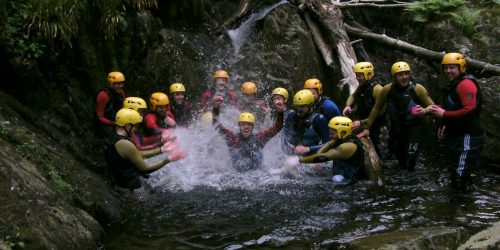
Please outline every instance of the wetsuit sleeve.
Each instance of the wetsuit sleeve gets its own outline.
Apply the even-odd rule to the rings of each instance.
[[[352,107],[356,100],[354,95],[352,93],[348,98],[346,102],[345,107]]]
[[[273,126],[263,131],[258,132],[256,135],[257,140],[259,144],[259,146],[263,147],[265,143],[266,143],[282,129],[283,127],[284,114],[283,112],[279,112]]]
[[[216,129],[218,130],[224,135],[229,147],[233,148],[237,146],[238,142],[238,135],[225,127],[220,123],[219,118],[220,109],[218,108],[214,108],[213,111],[213,120],[215,125],[216,123]]]
[[[461,109],[454,111],[445,111],[443,118],[445,120],[455,120],[460,119],[467,115],[472,113],[476,109],[477,101],[477,93],[478,91],[476,86],[472,80],[468,79],[463,79],[458,85],[456,89],[457,95],[462,105]]]
[[[108,94],[104,91],[100,91],[96,98],[96,114],[100,122],[104,124],[113,126],[115,125],[114,121],[108,120],[105,116],[105,112],[106,106],[110,100],[110,98]]]
[[[310,146],[308,146],[309,150],[310,150],[309,154],[313,153],[319,150],[323,145],[325,143],[329,141],[329,133],[328,128],[327,121],[326,117],[322,115],[319,115],[315,118],[313,126],[315,130],[319,135],[321,139],[321,144]]]
[[[228,94],[231,100],[230,104],[234,107],[238,109],[239,111],[240,109],[238,101],[237,94],[233,91],[228,91]]]
[[[379,97],[376,101],[376,102],[369,115],[367,119],[361,120],[361,124],[367,129],[369,129],[379,116],[380,112],[383,110],[384,106],[386,103],[388,94],[391,88],[391,84],[387,84],[389,85],[384,86],[381,91]]]
[[[205,113],[207,111],[208,103],[211,97],[211,93],[208,91],[207,91],[201,96],[200,103],[200,109],[202,113]]]
[[[349,142],[347,142],[342,144],[335,148],[329,150],[323,153],[318,152],[318,153],[312,155],[301,157],[300,158],[300,162],[303,163],[315,163],[328,161],[333,160],[346,160],[352,157],[356,151],[357,147],[355,143]]]
[[[120,156],[131,161],[141,172],[146,173],[152,172],[159,169],[169,162],[169,159],[160,160],[156,162],[149,164],[145,162],[143,157],[131,141],[125,140],[119,140],[115,145],[115,147]],[[161,149],[156,150],[159,152]]]
[[[285,121],[281,140],[282,146],[282,150],[287,154],[292,154],[294,149],[295,145],[292,144],[292,140],[291,138],[293,135],[293,120],[296,115],[296,111],[291,111],[293,112],[290,112]]]
[[[328,101],[325,101],[323,105],[324,105],[324,109],[326,114],[324,115],[327,117],[333,117],[331,118],[342,115],[341,114],[340,111],[337,105],[331,100],[326,100]]]
[[[416,84],[415,88],[415,92],[420,101],[423,105],[424,108],[426,108],[435,103],[433,101],[430,97],[429,94],[425,88],[425,87],[420,84]]]

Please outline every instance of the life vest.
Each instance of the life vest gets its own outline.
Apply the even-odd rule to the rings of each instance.
[[[355,94],[356,106],[356,115],[358,119],[363,119],[369,116],[371,110],[375,104],[375,99],[373,96],[373,88],[378,84],[380,83],[376,82],[374,78],[373,78],[368,81],[367,81],[365,85],[360,87],[359,91]]]
[[[325,107],[325,102],[330,101],[335,105],[337,105],[328,97],[324,96],[320,96],[320,97],[319,101],[314,103],[313,106],[313,112],[318,113],[324,115],[327,119],[327,121],[334,117],[329,117],[327,116],[331,114],[327,114]]]
[[[411,109],[417,105],[420,105],[421,103],[418,97],[415,92],[415,88],[416,84],[410,82],[407,87],[402,88],[397,86],[397,82],[392,84],[387,97],[389,120],[390,118],[393,128],[395,124],[398,128],[399,127],[407,125],[411,125],[421,123],[421,117],[416,116],[412,114]]]
[[[104,117],[114,122],[116,114],[123,106],[124,97],[119,93],[108,87],[99,90],[95,96],[94,100],[96,100],[98,95],[103,91],[108,95],[110,100],[109,101],[106,105],[105,110]],[[94,120],[96,127],[100,128],[103,124],[100,122],[96,112],[97,105],[94,102]]]
[[[482,97],[481,90],[477,81],[472,75],[463,75],[450,83],[445,90],[446,92],[444,103],[444,110],[454,111],[459,110],[463,108],[463,106],[460,102],[457,92],[457,87],[460,82],[466,79],[471,80],[475,85],[477,89],[476,104],[476,109],[463,119],[459,120],[447,125],[446,129],[447,133],[455,135],[458,134],[469,134],[478,135],[483,133],[482,126],[480,122],[480,114],[482,106]]]
[[[240,133],[239,138],[239,146],[231,150],[231,156],[234,168],[241,172],[252,170],[256,169],[260,167],[262,163],[263,154],[261,149],[258,144],[256,136],[253,134],[246,138],[244,138]]]
[[[106,145],[106,150],[108,163],[110,166],[118,186],[126,188],[135,189],[140,187],[140,182],[138,179],[139,176],[144,176],[135,166],[130,160],[121,157],[116,149],[115,145],[118,141],[123,139],[128,140],[126,137],[115,134],[114,138],[110,143]]]
[[[321,138],[320,134],[314,127],[314,121],[316,117],[323,114],[316,113],[312,113],[308,118],[304,119],[301,118],[296,114],[294,118],[293,125],[295,134],[294,138],[298,143],[292,145],[298,145],[300,144],[306,146],[310,146],[319,144],[321,142]]]
[[[364,154],[363,145],[359,138],[358,137],[354,135],[349,135],[345,140],[335,143],[333,147],[335,148],[339,146],[344,143],[354,143],[357,147],[357,149],[355,153],[350,158],[346,160],[341,160],[343,161],[351,166],[358,167],[361,169],[364,169]]]

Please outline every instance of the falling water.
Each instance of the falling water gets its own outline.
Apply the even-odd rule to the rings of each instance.
[[[287,0],[283,0],[275,4],[262,9],[256,13],[252,13],[248,19],[241,24],[238,28],[226,31],[231,39],[234,50],[234,54],[237,55],[240,49],[246,42],[252,34],[252,30],[255,25],[255,23],[265,17],[270,11],[279,6],[283,4],[288,2]]]

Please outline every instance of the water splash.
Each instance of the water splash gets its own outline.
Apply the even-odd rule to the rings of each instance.
[[[275,4],[264,8],[255,13],[252,13],[248,19],[242,23],[239,27],[235,29],[229,30],[227,32],[232,41],[232,43],[234,50],[234,55],[238,55],[240,49],[248,40],[252,33],[252,30],[256,22],[264,18],[270,11],[279,6],[283,4],[288,2],[287,0],[283,0]]]

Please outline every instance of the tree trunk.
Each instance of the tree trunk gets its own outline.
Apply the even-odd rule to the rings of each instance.
[[[441,62],[443,56],[443,52],[437,52],[420,47],[400,40],[389,37],[385,35],[378,34],[352,27],[346,24],[344,26],[349,34],[359,37],[363,39],[392,47],[415,55],[419,57],[435,61]],[[467,67],[473,69],[481,70],[481,73],[488,72],[496,75],[500,75],[500,67],[484,62],[467,58]]]
[[[344,29],[343,15],[341,11],[333,5],[332,5],[330,1],[324,0],[312,0],[305,4],[308,11],[312,13],[316,20],[320,25],[322,32],[325,36],[327,41],[333,45],[337,53],[343,78],[340,82],[340,89],[347,85],[349,86],[349,93],[352,94],[358,86],[358,83],[355,78],[355,74],[353,73],[352,68],[357,60],[354,50],[347,35],[347,33]]]

